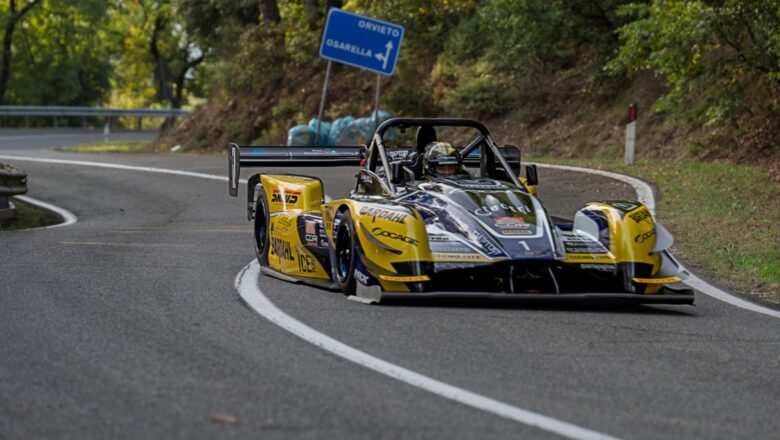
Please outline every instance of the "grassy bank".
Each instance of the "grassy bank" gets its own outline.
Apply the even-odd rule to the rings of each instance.
[[[723,163],[711,163],[642,161],[633,166],[626,166],[621,161],[531,158],[534,162],[563,164],[608,170],[638,177],[655,186],[658,218],[675,236],[674,254],[698,274],[714,281],[718,284],[735,292],[753,295],[764,301],[780,304],[780,192],[780,181],[773,179],[764,167]]]
[[[57,151],[80,153],[136,153],[144,151],[149,144],[146,142],[112,141],[102,142],[88,143],[75,146],[63,147],[56,148]]]
[[[52,225],[61,222],[60,218],[51,212],[13,198],[12,201],[16,208],[16,216],[11,222],[9,227],[0,228],[0,231],[11,231],[35,228]]]

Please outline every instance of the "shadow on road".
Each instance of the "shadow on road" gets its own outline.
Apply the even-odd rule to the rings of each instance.
[[[480,309],[496,309],[533,310],[538,311],[543,310],[569,312],[582,312],[620,314],[633,314],[679,316],[683,317],[695,315],[693,306],[671,306],[645,305],[616,300],[589,302],[585,303],[581,301],[537,302],[526,300],[521,303],[501,300],[487,299],[431,299],[409,298],[405,299],[382,300],[382,306],[399,307],[461,308]]]

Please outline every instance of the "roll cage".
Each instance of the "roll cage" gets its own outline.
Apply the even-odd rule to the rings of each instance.
[[[502,180],[508,180],[519,188],[524,188],[518,178],[484,124],[476,120],[447,118],[393,118],[385,121],[376,129],[369,147],[366,158],[365,169],[376,175],[378,166],[382,166],[385,176],[379,176],[393,195],[398,195],[398,189],[392,177],[395,174],[391,168],[393,162],[389,159],[384,141],[384,135],[392,128],[406,129],[412,127],[467,127],[476,129],[480,134],[460,151],[466,163],[470,165],[478,165],[480,172],[480,176]],[[478,158],[468,157],[478,148],[480,153]],[[487,148],[479,148],[483,146]]]

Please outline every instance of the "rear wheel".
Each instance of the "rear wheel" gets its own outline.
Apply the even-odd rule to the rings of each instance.
[[[269,214],[267,205],[265,192],[261,189],[258,194],[255,204],[254,217],[254,237],[256,254],[259,264],[268,266],[269,232]]]
[[[354,295],[356,288],[356,283],[354,277],[354,273],[357,256],[357,238],[355,232],[355,228],[349,210],[342,211],[341,220],[334,236],[335,247],[334,266],[333,268],[335,281],[337,285],[345,295]]]

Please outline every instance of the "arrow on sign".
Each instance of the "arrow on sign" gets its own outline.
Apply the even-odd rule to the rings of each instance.
[[[389,42],[385,45],[386,49],[386,50],[385,54],[378,53],[374,56],[378,59],[377,60],[383,63],[383,65],[382,70],[386,69],[389,58],[390,53],[392,50],[394,46],[392,42],[393,41],[387,41]]]

